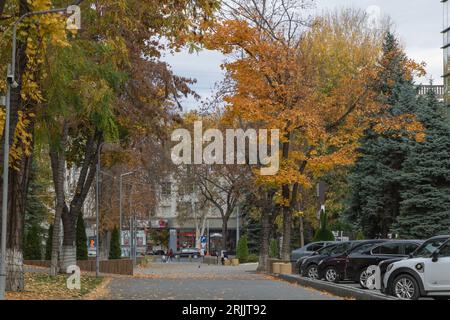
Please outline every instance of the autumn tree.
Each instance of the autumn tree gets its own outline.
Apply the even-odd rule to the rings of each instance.
[[[66,39],[65,20],[60,14],[41,16],[30,16],[24,19],[18,26],[18,32],[16,56],[15,77],[18,86],[11,91],[11,106],[10,143],[11,147],[9,181],[7,244],[7,290],[22,290],[24,286],[23,279],[23,256],[22,251],[23,223],[34,143],[33,137],[36,120],[35,116],[41,105],[43,98],[40,81],[45,74],[43,72],[44,58],[51,46],[59,47],[67,45]],[[48,0],[12,0],[0,2],[0,28],[1,32],[0,53],[2,61],[10,61],[12,26],[18,18],[32,11],[46,10],[59,3]],[[5,75],[7,63],[0,65],[0,72]],[[0,82],[0,91],[4,91],[6,84],[3,78]],[[4,133],[1,140],[2,148],[1,156],[3,157]],[[4,132],[3,120],[1,131]],[[1,117],[4,119],[4,110]]]
[[[368,120],[380,106],[371,102],[372,93],[367,83],[373,77],[376,59],[380,51],[381,31],[365,28],[366,16],[360,12],[352,10],[326,14],[311,21],[306,30],[297,1],[254,1],[247,5],[240,1],[232,17],[222,21],[216,26],[214,34],[209,38],[209,47],[221,50],[224,54],[238,54],[238,58],[224,65],[235,84],[235,90],[226,97],[228,116],[236,121],[280,130],[280,152],[281,166],[278,174],[271,176],[257,176],[256,183],[275,188],[274,199],[283,217],[283,235],[282,258],[289,261],[292,218],[292,213],[297,206],[299,189],[312,187],[312,181],[339,165],[348,165],[354,161],[356,145]]]

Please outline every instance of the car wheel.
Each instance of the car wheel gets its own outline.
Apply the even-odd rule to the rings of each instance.
[[[367,288],[367,281],[370,275],[367,271],[367,269],[364,269],[360,272],[359,277],[359,283],[362,288],[365,289]]]
[[[313,264],[306,269],[305,274],[306,277],[313,280],[317,280],[319,277],[318,272],[317,265]]]
[[[334,283],[338,281],[339,280],[339,276],[337,270],[333,267],[328,267],[325,271],[325,277],[326,281],[330,282],[334,282]]]
[[[420,297],[419,287],[416,280],[411,276],[407,274],[404,274],[397,277],[394,281],[392,285],[392,294],[396,297],[402,299],[412,300],[416,300]]]

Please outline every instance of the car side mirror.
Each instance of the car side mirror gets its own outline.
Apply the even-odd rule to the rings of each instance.
[[[438,251],[440,250],[435,250],[432,254],[432,262],[437,262],[439,257],[440,252]]]

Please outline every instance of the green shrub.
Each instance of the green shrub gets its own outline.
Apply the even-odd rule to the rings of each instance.
[[[39,232],[39,228],[37,225],[33,225],[27,233],[25,238],[24,249],[24,258],[28,260],[41,260],[42,256],[42,249],[41,238]]]
[[[333,234],[330,230],[324,229],[319,229],[314,236],[313,240],[314,242],[321,241],[335,241],[335,238]]]
[[[269,257],[272,258],[278,258],[279,256],[278,241],[276,239],[272,239],[270,242],[269,253]]]
[[[49,227],[46,241],[45,256],[45,260],[51,260],[52,247],[53,229],[53,225],[52,223]]]
[[[320,241],[334,241],[335,239],[334,235],[333,234],[327,227],[327,217],[326,213],[322,211],[320,215],[321,225],[320,229],[317,231],[313,238],[314,243],[315,242]]]
[[[356,236],[356,240],[365,240],[365,238],[364,233],[360,230],[359,230]]]
[[[247,262],[250,263],[260,262],[259,261],[259,256],[256,254],[249,254],[248,259],[247,257]]]
[[[237,257],[241,263],[243,263],[247,262],[249,254],[248,247],[248,243],[246,234],[239,239],[237,250]]]
[[[119,231],[117,227],[114,227],[111,237],[110,244],[109,259],[113,260],[116,259],[120,259],[121,257],[120,238],[120,236]]]

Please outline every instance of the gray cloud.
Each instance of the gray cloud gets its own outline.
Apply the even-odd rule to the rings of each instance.
[[[372,5],[379,6],[383,14],[390,16],[394,26],[394,30],[399,37],[409,57],[419,62],[424,61],[427,65],[427,76],[416,81],[420,83],[428,83],[431,77],[435,84],[442,84],[442,49],[442,34],[442,5],[439,0],[317,0],[316,14],[326,10],[332,10],[344,7],[352,7],[365,9]],[[220,67],[225,58],[217,52],[203,51],[198,54],[189,55],[186,51],[173,55],[168,55],[164,58],[172,67],[176,74],[183,76],[197,79],[198,83],[192,87],[204,98],[210,95],[215,83],[223,79],[223,72]],[[196,108],[199,103],[192,99],[186,99],[182,102],[186,109]]]

